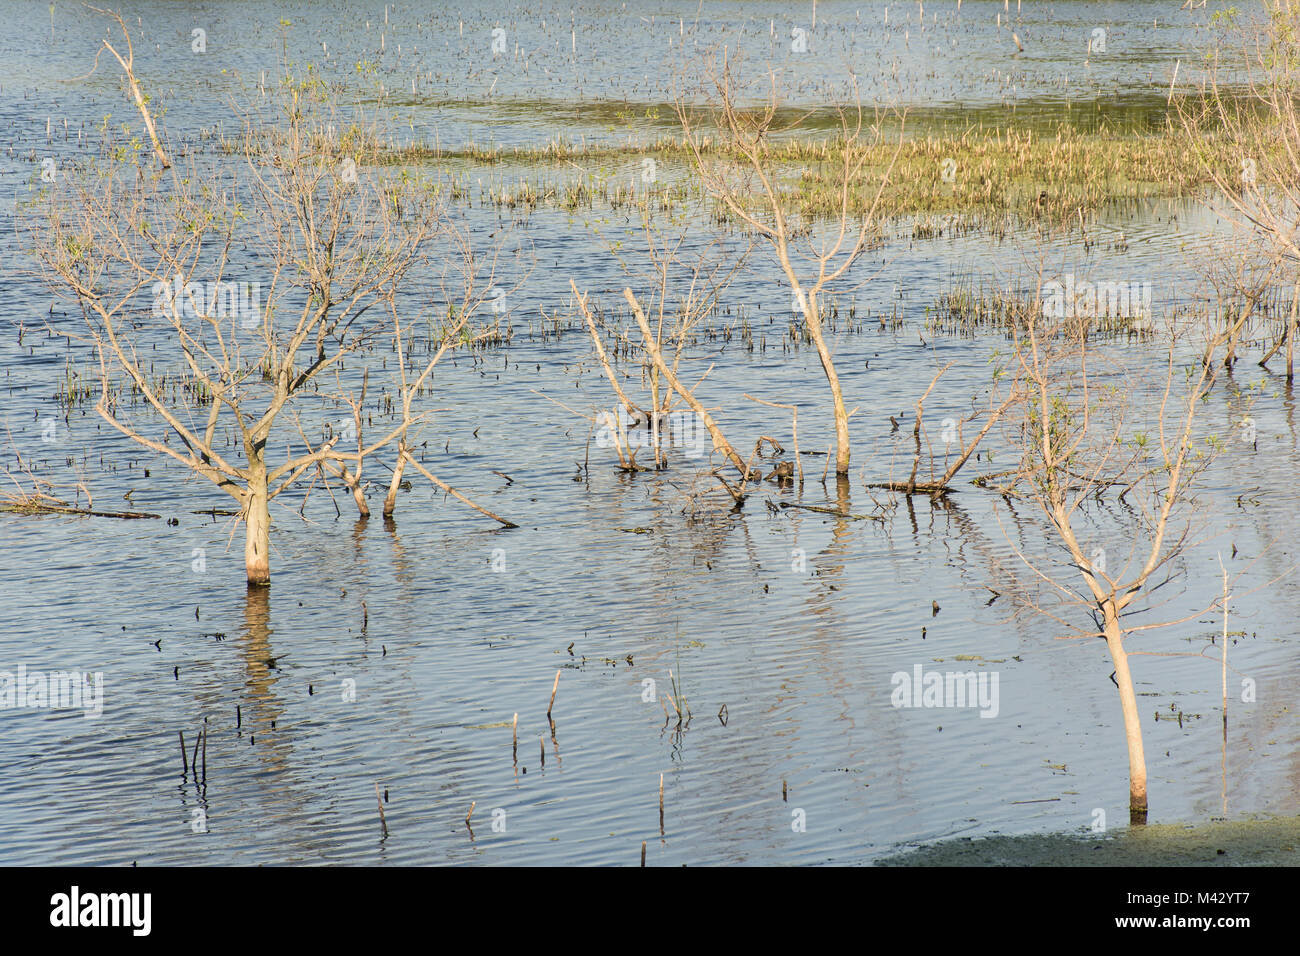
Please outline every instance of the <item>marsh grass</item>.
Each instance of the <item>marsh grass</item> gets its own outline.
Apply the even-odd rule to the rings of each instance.
[[[927,312],[926,329],[933,334],[969,337],[988,332],[1002,333],[1013,339],[1030,327],[1030,320],[1042,309],[1035,295],[1028,291],[971,284],[960,284],[939,296]],[[1143,325],[1143,317],[1102,312],[1096,315],[1078,316],[1067,320],[1070,329],[1077,332],[1085,324],[1088,337],[1149,339],[1151,331]]]
[[[915,240],[981,230],[997,232],[1028,222],[1077,224],[1078,214],[1165,198],[1200,196],[1215,183],[1212,171],[1229,178],[1240,172],[1240,146],[1212,130],[1190,143],[1184,130],[1173,126],[1117,129],[1061,122],[1048,129],[1042,123],[951,131],[947,126],[908,132],[877,210],[882,221],[915,218]],[[709,202],[699,183],[687,174],[691,152],[682,136],[663,135],[641,142],[575,144],[560,137],[539,146],[499,147],[471,143],[455,148],[383,138],[358,124],[317,143],[319,155],[334,159],[351,157],[359,168],[400,167],[431,177],[429,188],[455,202],[527,213],[544,206],[574,213],[596,209],[678,215],[702,208],[716,225],[733,225],[733,218]],[[834,215],[840,199],[832,162],[838,143],[821,129],[796,129],[765,144],[799,215],[809,223]],[[893,154],[882,147],[866,166],[849,200],[855,214],[867,210],[876,193],[873,184]],[[214,140],[214,150],[221,155],[260,155],[274,148],[274,142],[227,136]],[[705,155],[725,157],[727,148],[706,135],[700,143]],[[1256,141],[1281,147],[1282,136],[1270,134],[1264,116]],[[648,159],[658,165],[655,183],[643,183],[639,173]],[[963,214],[960,227],[950,221],[941,226],[930,217]]]
[[[1011,221],[1061,221],[1111,205],[1198,194],[1213,181],[1197,153],[1224,170],[1237,169],[1240,157],[1225,136],[1200,140],[1193,151],[1180,128],[1116,130],[1061,123],[1050,129],[1032,125],[950,132],[935,129],[907,135],[881,201],[887,219],[961,213],[969,215],[965,228]],[[529,170],[523,179],[489,188],[480,200],[508,209],[548,206],[570,210],[597,208],[676,211],[704,198],[698,186],[679,177],[690,161],[689,147],[681,137],[661,136],[643,143],[574,144],[559,138],[541,146],[502,148],[471,145],[455,149],[419,144],[357,143],[357,161],[381,165],[440,166],[444,172],[464,166],[492,171]],[[783,169],[784,187],[792,193],[800,216],[816,222],[835,214],[840,199],[832,161],[840,144],[823,133],[801,134],[798,130],[766,143],[770,159]],[[874,184],[892,155],[883,148],[866,166],[850,198],[854,212],[866,211],[875,195]],[[648,158],[662,166],[665,183],[655,188],[636,188],[634,171]],[[726,156],[726,147],[705,136],[700,145],[707,155]],[[943,233],[938,227],[922,225],[913,238],[935,238]],[[727,223],[731,217],[715,214],[714,222]]]
[[[905,140],[884,199],[886,211],[893,216],[956,212],[1011,215],[1021,220],[1066,220],[1080,209],[1087,212],[1118,202],[1192,195],[1209,183],[1208,175],[1191,158],[1182,135],[1171,130],[1152,134],[1089,132],[1062,123],[1052,132],[1011,128],[960,135],[922,135]],[[792,160],[801,159],[807,166],[799,175],[798,188],[803,210],[810,218],[827,214],[838,203],[834,180],[823,175],[814,150],[792,150]],[[1220,139],[1201,144],[1225,166],[1237,162],[1228,142]],[[863,189],[854,197],[859,208],[873,196]]]

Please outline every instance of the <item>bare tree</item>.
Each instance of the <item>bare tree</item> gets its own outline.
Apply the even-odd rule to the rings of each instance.
[[[511,248],[506,229],[498,229],[496,242],[481,250],[469,225],[445,215],[436,240],[440,270],[437,281],[438,297],[447,307],[446,319],[432,335],[429,347],[438,346],[422,368],[413,362],[414,335],[409,326],[403,326],[399,308],[391,308],[391,329],[396,361],[396,378],[401,424],[397,439],[397,454],[383,507],[384,518],[392,519],[406,464],[410,464],[436,486],[510,529],[517,525],[480,507],[417,463],[410,455],[414,444],[410,429],[427,414],[414,412],[415,402],[428,384],[436,365],[452,347],[470,346],[500,334],[500,321],[509,314],[508,298],[522,285],[532,266],[522,245]],[[511,285],[497,285],[503,256],[514,260]],[[490,304],[493,323],[488,327],[483,311]]]
[[[688,91],[676,91],[676,105],[685,140],[700,178],[710,196],[724,208],[728,216],[768,244],[790,289],[818,355],[831,392],[836,433],[836,475],[847,477],[850,464],[849,416],[824,324],[828,299],[849,282],[855,264],[874,242],[882,196],[902,146],[901,128],[892,149],[885,144],[879,117],[865,113],[854,81],[851,105],[835,105],[834,136],[819,144],[818,165],[829,185],[828,214],[805,212],[797,191],[789,181],[779,147],[780,138],[799,129],[799,121],[782,126],[776,74],[769,72],[762,106],[751,110],[743,105],[747,85],[738,81],[739,63],[724,52],[720,64],[714,59],[705,66],[698,106]]]
[[[1116,349],[1106,349],[1091,341],[1088,320],[1044,316],[1042,307],[1023,311],[1023,325],[1015,334],[1011,377],[1024,398],[1011,435],[1021,457],[1013,481],[1004,493],[1021,492],[1041,508],[1073,568],[1082,577],[1083,591],[1069,585],[1067,579],[1020,555],[1047,590],[1067,605],[1087,609],[1095,626],[1081,629],[1045,603],[1035,607],[1072,631],[1071,638],[1103,638],[1114,666],[1130,762],[1130,803],[1132,819],[1144,822],[1148,808],[1146,760],[1127,640],[1136,633],[1180,622],[1135,623],[1132,616],[1153,610],[1143,599],[1171,579],[1173,561],[1189,547],[1197,512],[1191,492],[1195,479],[1213,459],[1214,441],[1200,443],[1195,429],[1197,410],[1215,380],[1215,363],[1198,361],[1171,325],[1163,365],[1153,376],[1146,355],[1127,363]],[[1132,544],[1125,560],[1107,562],[1105,550],[1087,548],[1082,529],[1089,523],[1089,506],[1110,493],[1124,502],[1135,525],[1122,533]],[[1222,342],[1222,331],[1205,345],[1211,357]],[[1134,422],[1134,415],[1155,408],[1151,420]]]
[[[728,249],[725,241],[716,237],[690,255],[692,229],[661,228],[648,205],[642,212],[639,234],[632,256],[624,254],[622,241],[612,244],[609,251],[619,261],[629,282],[644,291],[638,303],[647,317],[655,345],[671,374],[681,374],[681,363],[703,324],[717,316],[723,295],[747,263],[752,244],[738,252]],[[641,357],[642,378],[649,380],[650,402],[647,410],[627,404],[627,396],[616,387],[629,410],[646,419],[656,468],[664,467],[667,460],[662,445],[664,426],[673,406],[674,389],[668,386],[658,365],[649,357],[635,333],[628,340],[615,333],[620,343]],[[583,300],[579,303],[594,339],[597,335],[597,323]],[[598,340],[594,345],[608,375],[612,375],[607,354]],[[707,370],[694,387],[698,387],[708,375]]]
[[[106,39],[102,41],[102,50],[107,50],[117,61],[125,74],[132,97],[141,115],[155,153],[161,167],[167,170],[171,165],[171,161],[160,140],[149,106],[149,98],[142,90],[134,71],[134,54],[129,32],[119,12],[106,10],[87,5],[87,9],[112,18],[120,27],[125,43],[125,57]],[[94,64],[97,68],[99,55],[97,52]]]
[[[610,245],[610,254],[618,260],[629,280],[642,289],[644,302],[626,289],[624,293],[638,327],[627,336],[598,317],[597,311],[571,279],[570,287],[591,336],[596,357],[625,415],[603,413],[593,419],[618,455],[624,471],[648,470],[635,457],[640,448],[649,445],[655,469],[667,467],[667,445],[676,395],[694,410],[697,404],[692,393],[709,376],[707,369],[692,386],[681,382],[682,363],[702,324],[717,316],[721,297],[747,261],[748,248],[737,254],[726,249],[719,238],[706,243],[692,255],[686,252],[691,231],[686,228],[671,234],[658,226],[649,210],[644,210],[634,253],[626,254],[621,240]],[[635,356],[632,366],[649,392],[648,400],[634,401],[624,384],[632,377],[619,367],[619,354]],[[744,472],[738,456],[707,413],[697,419],[705,423],[715,446]],[[614,347],[612,357],[601,336],[610,336]],[[633,434],[629,425],[645,425]]]
[[[27,236],[55,293],[77,303],[101,378],[97,413],[119,433],[210,481],[237,502],[245,530],[245,564],[249,586],[270,583],[270,503],[324,463],[359,482],[361,461],[406,434],[412,422],[408,400],[401,421],[372,439],[344,449],[337,434],[318,448],[295,447],[286,429],[303,434],[300,417],[309,403],[322,401],[317,385],[352,356],[362,356],[391,337],[398,290],[413,269],[425,261],[430,241],[442,229],[443,211],[432,184],[406,171],[384,178],[359,173],[353,151],[375,143],[375,132],[354,122],[344,137],[335,132],[339,117],[317,84],[284,78],[279,115],[246,114],[244,134],[232,159],[218,156],[215,168],[200,168],[191,157],[182,168],[147,172],[137,151],[104,149],[105,159],[47,190],[40,216],[27,223]],[[159,351],[182,366],[190,388],[176,392],[157,387],[149,371]],[[132,385],[148,414],[138,419],[118,402],[114,385],[120,378]],[[224,427],[233,435],[243,461],[223,455],[218,432]]]
[[[958,453],[944,462],[944,469],[941,475],[934,474],[934,457],[931,455],[931,474],[929,480],[917,480],[923,454],[923,419],[925,402],[944,374],[955,363],[949,362],[937,371],[926,389],[916,403],[916,412],[912,433],[914,448],[910,473],[906,480],[869,483],[868,487],[885,489],[910,495],[918,493],[928,494],[933,498],[947,494],[957,474],[976,452],[981,443],[1002,417],[1024,399],[1017,384],[1013,382],[1012,386],[999,402],[996,392],[997,380],[1000,375],[996,373],[986,409],[973,407],[971,413],[959,419],[953,418],[945,421],[945,431],[952,432],[945,442],[945,447],[954,440],[957,445]],[[977,433],[967,442],[965,427],[984,415],[984,423]]]

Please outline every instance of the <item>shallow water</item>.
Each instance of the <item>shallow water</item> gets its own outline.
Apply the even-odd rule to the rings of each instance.
[[[763,499],[873,511],[864,482],[896,477],[910,464],[906,427],[893,434],[888,415],[905,419],[940,364],[957,362],[927,405],[927,421],[961,413],[986,385],[996,337],[950,338],[925,332],[926,308],[957,281],[1019,282],[1032,273],[1040,252],[1035,236],[972,234],[921,242],[900,222],[870,265],[883,271],[854,298],[861,331],[838,335],[836,353],[854,421],[854,476],[844,503],[810,454],[802,493],[769,485],[740,513],[682,514],[696,468],[682,455],[664,475],[620,475],[609,450],[586,449],[588,423],[554,402],[591,413],[612,403],[584,330],[542,336],[541,309],[572,322],[569,278],[612,307],[625,280],[582,216],[542,207],[522,225],[538,261],[512,299],[513,341],[438,369],[425,463],[440,477],[522,527],[508,532],[416,482],[399,504],[396,528],[354,522],[350,502],[315,487],[300,519],[297,499],[274,512],[273,587],[249,599],[229,518],[194,513],[228,502],[107,432],[89,408],[78,408],[42,441],[70,345],[35,330],[51,310],[50,294],[24,274],[13,241],[3,243],[0,309],[27,333],[3,332],[5,422],[19,454],[56,481],[84,472],[98,507],[156,512],[179,523],[1,515],[0,669],[101,671],[104,715],[37,709],[0,711],[0,861],[8,863],[637,863],[645,840],[647,864],[871,862],[948,837],[1090,833],[1102,809],[1111,831],[1126,825],[1126,749],[1104,646],[1058,639],[1054,622],[1010,608],[1027,556],[1058,562],[1036,514],[964,485],[948,509],[901,502],[884,523],[763,507]],[[167,4],[132,4],[151,43],[138,43],[139,68],[165,77],[168,124],[189,136],[232,120],[220,98],[275,67],[281,16],[295,61],[321,55],[337,70],[368,56],[388,89],[402,92],[424,137],[443,143],[535,144],[626,135],[611,102],[662,103],[677,39],[737,35],[763,55],[779,5],[709,4],[709,19],[693,24],[694,11],[589,4],[572,8],[587,52],[570,58],[569,8],[484,7],[463,21],[405,7],[360,7],[222,5],[181,21]],[[1253,408],[1257,445],[1235,444],[1207,477],[1204,539],[1182,561],[1165,618],[1194,613],[1220,588],[1218,556],[1246,573],[1233,608],[1230,680],[1254,679],[1257,701],[1231,704],[1224,776],[1218,662],[1194,656],[1137,658],[1154,824],[1300,814],[1296,667],[1293,478],[1299,452],[1293,395],[1273,376]],[[821,73],[850,55],[863,78],[900,64],[899,104],[937,111],[1025,101],[1047,118],[1071,109],[1144,117],[1203,32],[1205,10],[1149,25],[1166,5],[1026,4],[1020,60],[995,53],[997,3],[925,8],[939,20],[917,39],[916,5],[890,4],[890,38],[883,40],[883,4],[820,4],[809,78],[790,92],[811,102]],[[51,40],[46,5],[5,2],[3,117],[13,149],[0,154],[2,192],[21,196],[45,150],[74,152],[75,130],[108,112],[134,122],[111,70],[79,82],[99,33],[57,4]],[[789,299],[759,259],[730,292],[728,322],[746,315],[760,344],[750,353],[737,336],[703,341],[688,361],[696,376],[716,362],[699,395],[743,446],[767,434],[790,446],[786,413],[737,398],[799,403],[801,449],[825,451],[832,435],[816,354],[782,349]],[[1128,248],[1051,246],[1053,267],[1152,283],[1156,308],[1204,295],[1203,266],[1221,225],[1202,207],[1179,203],[1105,214],[1092,228],[1128,237]],[[891,677],[917,667],[998,675],[998,710],[894,708]],[[1201,652],[1223,621],[1205,616],[1139,639],[1144,650]],[[526,72],[490,60],[490,30],[499,22],[530,51]],[[206,785],[182,772],[177,730],[190,746],[207,723]],[[1114,557],[1127,551],[1131,526],[1118,511],[1089,529]],[[1242,407],[1220,392],[1205,415],[1212,427],[1231,433]],[[1084,65],[1078,49],[1100,16],[1111,52]],[[210,51],[197,67],[188,40],[193,25],[206,28]],[[667,693],[686,698],[690,723],[666,721]],[[465,212],[479,232],[499,223],[497,211],[476,205]],[[882,332],[868,315],[901,315],[902,327]],[[76,328],[61,304],[50,321],[59,332]],[[382,831],[374,786],[388,792]],[[1265,377],[1247,361],[1238,384]],[[557,670],[553,729],[545,714]]]

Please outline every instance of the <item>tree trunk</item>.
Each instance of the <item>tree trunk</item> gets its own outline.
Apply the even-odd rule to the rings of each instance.
[[[836,476],[848,476],[850,459],[850,442],[848,428],[848,418],[837,373],[833,364],[833,358],[825,342],[821,326],[820,317],[816,313],[816,305],[810,302],[806,314],[808,329],[813,340],[832,393],[837,439],[836,468]]]
[[[408,450],[404,435],[398,445],[398,453],[392,476],[383,507],[383,518],[391,520],[394,514],[397,496],[401,483],[406,460],[406,454]]]
[[[253,472],[245,497],[245,514],[246,534],[245,557],[248,586],[262,586],[270,584],[269,557],[269,539],[270,523],[267,478],[264,464],[259,453],[252,467]]]
[[[352,477],[349,487],[352,492],[358,512],[360,518],[365,519],[370,516],[370,511],[365,497],[364,488],[358,477]],[[345,469],[345,479],[348,473]]]
[[[1130,764],[1130,818],[1132,823],[1146,823],[1148,809],[1147,788],[1147,776],[1138,707],[1128,660],[1128,654],[1123,645],[1123,637],[1113,605],[1109,604],[1103,608],[1106,640],[1115,668],[1115,678],[1119,688]]]

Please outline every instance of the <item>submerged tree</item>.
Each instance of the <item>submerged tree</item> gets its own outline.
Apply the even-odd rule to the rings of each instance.
[[[324,465],[355,486],[364,458],[407,435],[414,418],[409,401],[450,341],[456,341],[486,289],[468,291],[469,303],[454,302],[436,355],[413,373],[402,363],[401,419],[366,442],[355,433],[335,435],[317,448],[305,443],[304,415],[325,415],[325,400],[347,402],[360,423],[359,405],[328,386],[356,394],[364,387],[360,375],[339,377],[347,360],[392,342],[402,301],[400,286],[431,255],[448,226],[436,185],[404,169],[383,178],[358,166],[379,143],[375,127],[340,117],[316,81],[284,79],[277,113],[249,112],[241,140],[223,145],[211,166],[200,166],[193,156],[164,170],[150,169],[142,147],[106,142],[100,160],[63,178],[46,190],[25,226],[49,284],[80,311],[99,372],[98,414],[122,435],[213,483],[236,501],[245,530],[245,564],[249,586],[270,583],[270,503]],[[178,375],[183,387],[158,382],[155,359]],[[146,413],[136,418],[123,396],[136,396]],[[232,439],[240,458],[224,453],[223,434]]]
[[[718,315],[721,298],[747,262],[749,249],[731,249],[718,237],[695,246],[690,228],[672,229],[657,222],[648,207],[642,212],[639,233],[629,244],[630,254],[622,252],[623,240],[610,245],[610,254],[619,261],[628,279],[644,290],[639,300],[628,286],[623,294],[639,327],[625,335],[603,322],[573,279],[570,288],[591,336],[595,353],[623,412],[604,412],[592,419],[598,427],[598,445],[615,447],[622,471],[633,472],[667,467],[669,446],[687,447],[691,455],[703,454],[703,432],[707,431],[716,449],[745,475],[749,470],[706,411],[702,413],[692,391],[708,376],[707,370],[692,388],[680,382],[685,357],[704,323]],[[622,381],[629,377],[618,368],[619,353],[635,355],[648,393],[648,401],[632,399]],[[638,463],[635,456],[642,447],[651,449],[653,466]],[[613,338],[613,356],[602,343],[602,332]],[[675,407],[675,396],[693,411],[689,414]]]
[[[1054,317],[1048,307],[1022,309],[1008,371],[1024,398],[1011,438],[1021,457],[1006,494],[1021,494],[1039,506],[1085,587],[1081,592],[1059,573],[1043,569],[1021,553],[1034,575],[1062,605],[1084,608],[1095,626],[1081,629],[1046,600],[1034,607],[1074,632],[1071,639],[1102,638],[1107,645],[1119,694],[1130,767],[1130,808],[1133,821],[1145,821],[1148,805],[1146,760],[1130,658],[1136,653],[1127,642],[1134,634],[1188,620],[1154,622],[1134,618],[1154,609],[1147,597],[1170,580],[1176,559],[1192,544],[1192,530],[1199,517],[1192,495],[1194,480],[1213,459],[1218,442],[1212,437],[1197,439],[1196,412],[1214,384],[1216,364],[1201,357],[1171,325],[1162,364],[1153,370],[1145,353],[1128,362],[1118,350],[1093,341],[1090,317]],[[1092,523],[1106,495],[1119,502],[1131,525],[1120,532],[1129,549],[1089,547],[1088,536],[1096,531]],[[1211,357],[1222,342],[1222,335],[1197,343]]]
[[[847,408],[825,327],[830,297],[848,287],[855,265],[876,240],[882,197],[902,146],[901,130],[895,144],[886,144],[879,116],[865,112],[853,82],[850,105],[835,105],[828,138],[811,144],[795,135],[806,132],[800,121],[784,122],[774,73],[768,73],[760,107],[745,106],[746,85],[737,79],[739,62],[723,53],[722,62],[707,65],[698,91],[679,91],[675,100],[685,142],[705,190],[739,226],[766,242],[773,253],[820,360],[831,394],[836,434],[835,474],[848,476],[851,453]],[[792,160],[811,162],[821,194],[810,195],[788,180]]]

